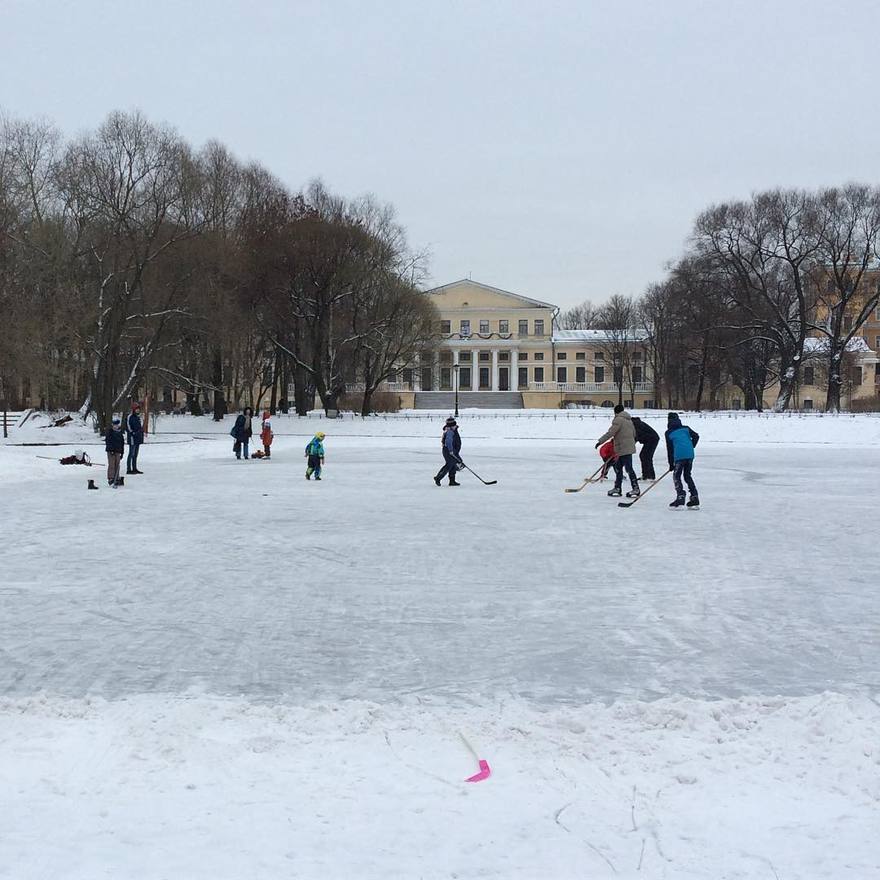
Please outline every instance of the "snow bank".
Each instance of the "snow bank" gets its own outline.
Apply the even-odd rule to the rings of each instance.
[[[517,701],[461,708],[441,702],[385,705],[348,702],[300,707],[211,698],[145,696],[114,702],[33,698],[0,702],[0,781],[5,794],[0,826],[0,875],[21,879],[38,876],[82,880],[103,876],[138,878],[346,877],[567,878],[861,878],[877,876],[880,866],[876,835],[880,804],[880,710],[875,700],[827,693],[798,699],[753,698],[712,702],[678,699],[558,708],[541,713]],[[463,733],[490,763],[494,775],[478,785],[462,781],[477,768],[458,734]]]

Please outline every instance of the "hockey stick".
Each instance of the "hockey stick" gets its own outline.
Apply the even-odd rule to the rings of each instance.
[[[660,477],[654,480],[648,488],[637,497],[629,502],[619,502],[617,507],[628,508],[635,504],[643,497],[667,475],[673,471],[669,469],[660,476]]]
[[[475,750],[460,731],[459,736],[467,749],[478,763],[479,772],[467,778],[465,781],[473,783],[482,781],[491,775],[491,769],[487,761],[479,758]]]
[[[570,493],[574,493],[582,491],[590,482],[597,482],[596,477],[602,471],[605,466],[605,462],[589,477],[585,478],[584,482],[578,488],[565,488],[563,492]]]
[[[463,461],[459,460],[462,467],[466,469],[472,473],[477,479],[485,485],[495,485],[499,481],[495,480],[487,481],[482,478],[466,465]]]

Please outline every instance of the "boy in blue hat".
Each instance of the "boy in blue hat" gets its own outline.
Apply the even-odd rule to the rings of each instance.
[[[678,414],[670,411],[665,436],[669,466],[672,471],[677,497],[669,506],[673,508],[679,508],[685,505],[685,492],[683,482],[687,484],[690,496],[686,506],[690,509],[699,509],[698,492],[692,477],[692,470],[695,454],[695,448],[699,440],[699,435],[687,426],[683,425]]]

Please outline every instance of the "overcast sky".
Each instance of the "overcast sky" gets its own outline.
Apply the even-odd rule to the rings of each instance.
[[[880,182],[880,2],[791,0],[604,2],[451,2],[447,0],[313,0],[55,2],[0,0],[0,108],[14,116],[50,116],[69,135],[97,125],[110,110],[141,108],[151,119],[171,123],[195,146],[216,136],[243,159],[258,159],[294,189],[316,176],[344,196],[371,192],[394,204],[414,246],[431,250],[431,279],[438,284],[466,277],[565,306],[618,293],[640,293],[680,252],[696,213],[710,203],[778,185],[817,186],[855,180]]]

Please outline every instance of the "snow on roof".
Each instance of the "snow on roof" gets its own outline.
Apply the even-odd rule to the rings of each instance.
[[[824,337],[807,337],[804,342],[804,353],[808,355],[811,354],[819,354],[828,350],[828,339]],[[854,353],[870,353],[872,350],[864,338],[865,337],[857,336],[851,339],[846,348],[847,352]]]
[[[576,329],[574,330],[555,330],[553,337],[553,343],[572,342],[585,342],[604,343],[628,341],[642,341],[648,338],[647,330],[639,329],[624,331],[589,329]]]

